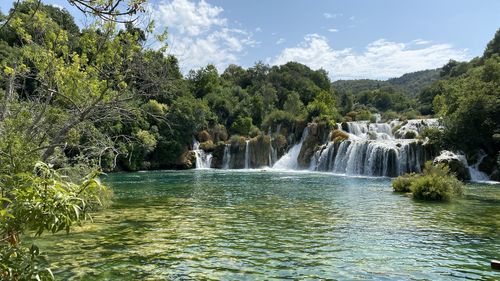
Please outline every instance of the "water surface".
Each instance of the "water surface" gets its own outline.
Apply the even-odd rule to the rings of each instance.
[[[111,174],[105,180],[114,190],[114,202],[110,208],[94,216],[94,223],[76,229],[70,234],[47,235],[38,243],[49,257],[56,276],[62,280],[259,280],[267,279],[334,280],[500,280],[500,271],[490,270],[490,259],[500,259],[500,185],[468,185],[465,198],[449,203],[431,203],[416,201],[403,195],[393,194],[389,179],[340,177],[325,173],[255,172],[210,170],[193,170],[119,174]]]

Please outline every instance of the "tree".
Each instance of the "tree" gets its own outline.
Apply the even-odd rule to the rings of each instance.
[[[300,115],[302,111],[304,106],[300,99],[300,97],[298,93],[294,91],[292,91],[288,96],[283,108],[285,111],[295,115]]]
[[[12,11],[5,25],[10,35],[1,38],[16,40],[7,41],[16,57],[12,60],[1,57],[2,84],[0,114],[0,226],[0,275],[3,280],[17,280],[51,278],[51,271],[38,267],[39,251],[35,245],[26,249],[19,238],[26,230],[34,230],[37,236],[46,231],[50,232],[69,231],[70,227],[86,219],[88,215],[104,202],[107,189],[98,180],[102,153],[109,150],[108,144],[102,143],[102,136],[95,126],[119,120],[134,119],[141,111],[131,102],[143,93],[132,87],[135,77],[128,71],[134,58],[142,49],[139,32],[118,31],[113,23],[100,23],[73,37],[70,32],[77,32],[68,20],[67,14],[48,9],[48,13],[29,2]],[[135,136],[151,149],[154,145],[155,138],[148,131],[138,130]],[[77,147],[84,156],[74,168],[71,162],[65,160],[73,153],[69,147]],[[58,21],[53,18],[62,15],[65,19]],[[69,38],[77,39],[77,44]]]
[[[196,98],[202,98],[208,94],[212,92],[216,91],[216,89],[219,85],[219,76],[217,70],[215,66],[210,64],[205,67],[199,69],[195,71],[191,70],[188,75],[188,80],[190,81],[192,90]]]
[[[483,55],[483,59],[487,59],[491,57],[495,54],[496,54],[500,55],[500,27],[496,32],[493,39],[488,43]]]

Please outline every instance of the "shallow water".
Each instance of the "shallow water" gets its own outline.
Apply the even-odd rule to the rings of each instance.
[[[88,223],[69,234],[47,235],[37,242],[49,257],[56,276],[61,280],[233,280],[293,279],[308,280],[324,279],[347,280],[500,280],[500,271],[490,270],[490,259],[500,259],[500,185],[468,185],[465,198],[449,203],[433,203],[421,202],[393,193],[388,179],[339,177],[324,173],[259,172],[203,170],[116,174],[111,174],[104,180],[113,188],[115,196],[113,205],[108,209],[95,215],[93,224]]]

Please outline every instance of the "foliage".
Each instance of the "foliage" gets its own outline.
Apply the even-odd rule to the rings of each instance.
[[[400,176],[393,180],[392,185],[395,192],[411,192],[414,198],[417,199],[437,201],[447,201],[456,196],[462,195],[463,191],[463,184],[453,175],[445,164],[441,164],[433,165],[431,161],[425,163],[423,174],[408,174]]]
[[[395,192],[411,192],[410,186],[412,182],[416,176],[417,175],[413,173],[409,173],[398,177],[392,180],[392,186]]]
[[[252,127],[252,119],[249,117],[242,117],[240,116],[231,126],[231,131],[236,134],[243,135],[249,135],[250,130]]]
[[[99,173],[95,172],[88,175],[79,183],[72,182],[48,165],[39,161],[31,173],[23,172],[12,174],[2,174],[0,178],[0,189],[2,196],[1,200],[3,205],[0,214],[0,233],[3,258],[0,265],[0,276],[11,276],[16,280],[17,276],[43,274],[37,268],[36,262],[39,251],[34,245],[28,250],[23,248],[20,242],[20,235],[32,229],[37,237],[45,232],[55,233],[63,230],[69,232],[71,226],[89,218],[89,213],[95,210],[104,204],[103,199],[109,198],[109,192],[105,186],[101,184],[98,178]],[[26,270],[20,267],[20,263],[26,263]]]

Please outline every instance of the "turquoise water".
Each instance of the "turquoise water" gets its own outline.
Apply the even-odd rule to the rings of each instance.
[[[309,280],[327,279],[336,280],[500,280],[500,271],[490,270],[490,259],[500,259],[500,185],[468,185],[465,198],[449,203],[430,203],[416,201],[403,195],[393,193],[388,179],[338,177],[325,173],[249,172],[239,171],[193,170],[119,174],[111,174],[105,180],[114,190],[114,202],[110,208],[95,215],[93,224],[88,223],[68,235],[45,236],[38,243],[49,257],[56,276],[62,280],[240,280],[288,279]]]

